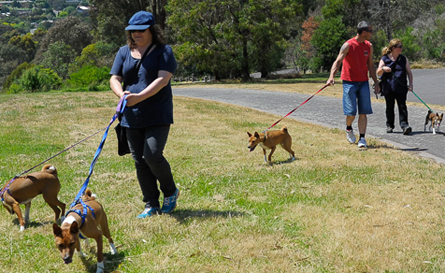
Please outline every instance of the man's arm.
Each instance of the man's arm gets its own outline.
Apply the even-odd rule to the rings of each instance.
[[[380,93],[380,86],[377,84],[378,82],[376,74],[376,70],[373,61],[373,46],[374,45],[370,44],[370,53],[368,59],[368,69],[371,76],[375,84],[375,92],[376,94]]]
[[[335,81],[334,79],[335,75],[341,67],[343,59],[345,58],[349,50],[349,45],[346,41],[342,46],[338,55],[331,68],[330,76],[327,82],[327,84],[329,84],[334,85]]]

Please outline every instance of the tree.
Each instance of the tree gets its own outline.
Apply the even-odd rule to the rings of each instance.
[[[317,50],[317,54],[321,59],[321,65],[326,68],[330,68],[330,67],[335,60],[343,43],[347,40],[348,36],[347,35],[346,26],[343,24],[342,17],[336,17],[321,21],[319,26],[314,32],[312,39],[312,44]]]
[[[369,19],[375,27],[386,30],[387,42],[394,38],[393,37],[394,32],[398,30],[404,30],[408,26],[409,26],[424,13],[436,5],[443,3],[443,0],[381,0],[377,1],[367,0],[371,2],[366,7],[369,11]],[[429,12],[427,16],[432,16]]]
[[[13,45],[21,49],[25,52],[26,52],[27,57],[27,61],[31,61],[33,59],[36,52],[36,46],[37,42],[35,42],[32,38],[32,36],[29,32],[28,34],[20,36],[14,36],[9,40],[9,44]]]
[[[104,67],[102,66],[111,67],[114,60],[114,53],[117,46],[113,44],[106,44],[102,42],[97,42],[99,43],[89,45],[83,49],[80,56],[76,57],[75,61],[71,64],[69,69],[70,73],[74,73],[80,70],[82,67],[87,66]]]
[[[90,44],[93,40],[93,37],[90,33],[91,25],[77,17],[66,17],[66,18],[58,20],[54,23],[53,27],[50,28],[41,41],[40,46],[37,52],[34,62],[38,64],[43,61],[44,57],[44,53],[48,51],[50,45],[56,42],[61,42],[71,47],[78,56],[81,53],[83,48]]]
[[[171,14],[168,21],[178,45],[175,50],[181,63],[188,65],[195,64],[199,71],[204,72],[211,71],[216,78],[232,76],[246,79],[250,78],[250,66],[253,65],[266,75],[273,69],[277,67],[277,54],[284,45],[284,37],[290,30],[290,26],[301,10],[301,6],[297,0],[286,0],[274,2],[263,0],[246,0],[242,1],[230,0],[206,1],[188,0],[170,0],[167,11]]]
[[[58,41],[53,44],[50,44],[47,51],[42,54],[43,60],[39,63],[43,66],[47,68],[52,68],[60,77],[64,78],[68,78],[68,70],[69,64],[73,62],[76,56],[75,51],[68,45],[62,42]]]
[[[90,0],[89,2],[91,7],[94,7],[90,12],[90,17],[94,26],[93,28],[93,34],[97,40],[103,41],[105,43],[114,43],[122,45],[126,43],[126,39],[124,30],[127,25],[129,20],[133,14],[144,9],[150,11],[149,9],[152,5],[153,0],[114,0],[112,3],[108,0]],[[155,16],[155,22],[159,23],[160,22],[165,21],[165,18],[159,18],[159,16]],[[160,2],[162,0],[156,0],[156,2]]]

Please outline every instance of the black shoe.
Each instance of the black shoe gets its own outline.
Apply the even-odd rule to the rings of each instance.
[[[387,127],[386,132],[389,133],[393,133],[393,129],[395,128]]]
[[[409,126],[408,126],[403,129],[403,133],[404,135],[408,135],[412,132],[412,128]]]

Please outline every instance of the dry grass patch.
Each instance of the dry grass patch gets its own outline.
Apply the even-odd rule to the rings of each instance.
[[[143,220],[135,219],[144,207],[131,156],[118,157],[115,133],[111,130],[90,182],[90,187],[97,195],[108,215],[112,235],[119,252],[117,256],[106,255],[106,272],[440,272],[445,270],[443,255],[443,182],[445,178],[442,165],[419,157],[414,153],[403,152],[377,139],[369,139],[369,149],[361,150],[345,141],[343,131],[286,119],[279,124],[288,126],[297,160],[288,163],[288,153],[279,147],[273,157],[272,167],[264,162],[261,148],[249,153],[247,146],[247,131],[262,131],[279,118],[250,109],[201,100],[174,97],[175,123],[172,127],[165,153],[170,162],[181,194],[177,210],[172,215],[162,215]],[[0,95],[0,111],[2,148],[0,152],[0,174],[3,182],[84,137],[106,126],[114,113],[117,99],[110,93]],[[95,254],[90,252],[85,264],[76,257],[70,266],[63,265],[54,244],[51,232],[52,212],[39,196],[33,203],[30,223],[24,233],[20,233],[16,218],[2,210],[0,225],[0,258],[4,272],[74,272],[95,271]],[[100,134],[50,161],[59,171],[62,187],[59,198],[69,205],[86,178],[91,161],[101,138]]]

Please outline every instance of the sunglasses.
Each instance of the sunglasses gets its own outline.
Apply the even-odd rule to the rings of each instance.
[[[366,32],[373,33],[373,30],[371,29],[365,31],[368,31]]]
[[[402,45],[398,44],[400,45],[395,46],[395,48],[403,48],[403,45]]]
[[[130,30],[130,33],[138,32],[141,33],[145,32],[147,29],[143,29],[145,30]]]

